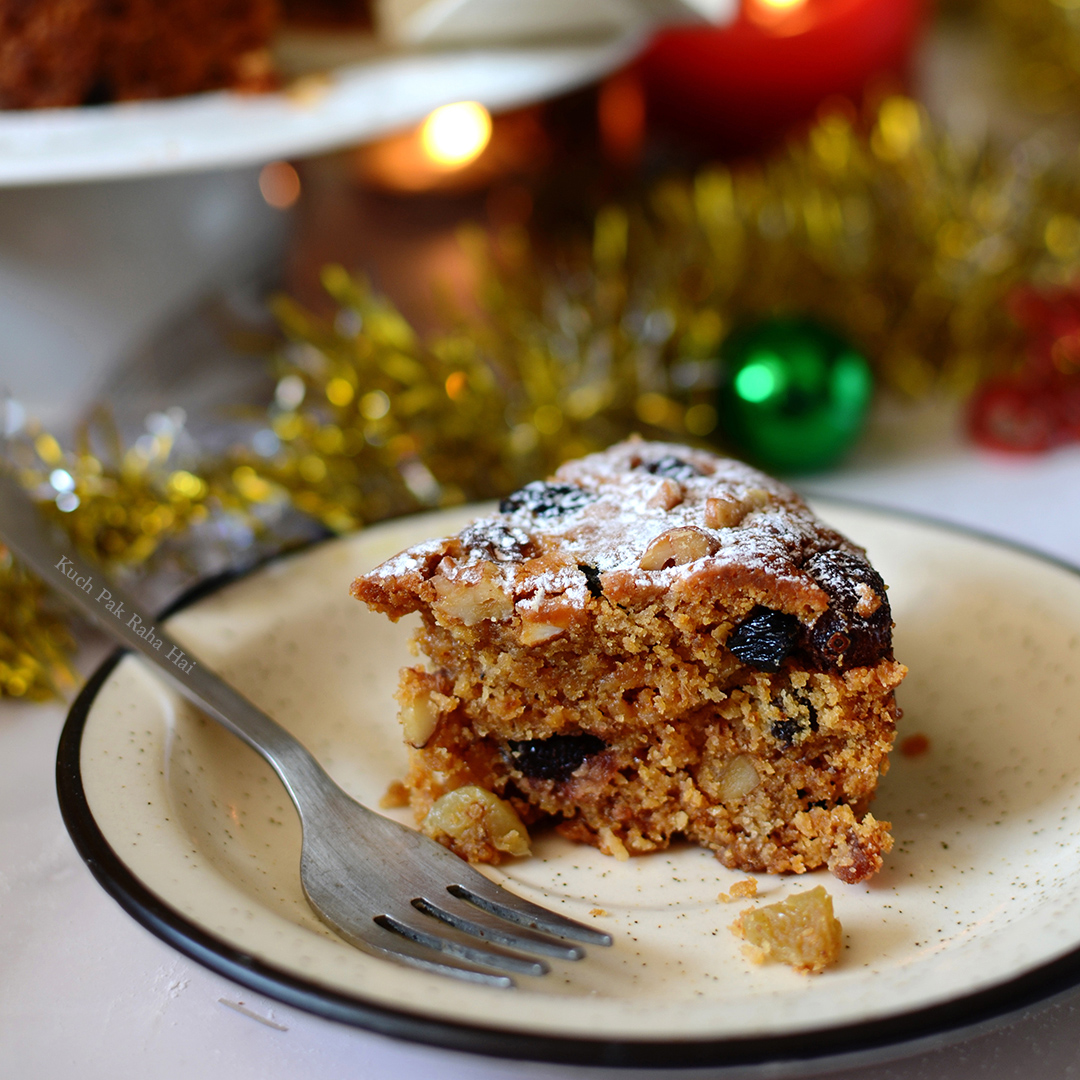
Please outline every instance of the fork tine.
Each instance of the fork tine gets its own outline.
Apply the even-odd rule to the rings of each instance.
[[[401,935],[396,934],[387,939],[393,943],[384,946],[367,940],[349,939],[363,950],[385,959],[427,972],[451,977],[468,982],[498,988],[512,988],[516,985],[513,979],[507,975],[490,972],[446,956],[441,952],[435,952]]]
[[[369,916],[358,918],[351,908],[325,902],[318,904],[311,900],[314,911],[338,935],[353,946],[371,954],[429,972],[496,987],[505,988],[514,987],[514,981],[505,974],[497,974],[476,967],[467,961],[448,955],[439,947],[432,949],[408,936],[388,931],[377,918]],[[311,898],[307,888],[310,882],[304,882],[306,894]]]
[[[453,896],[471,903],[491,914],[528,929],[546,932],[588,944],[610,946],[613,942],[611,935],[575,921],[532,903],[491,882],[476,871],[468,877],[469,885],[453,884],[448,886],[448,890]]]
[[[493,969],[537,976],[545,974],[551,969],[546,962],[521,956],[496,946],[482,947],[476,944],[476,939],[451,927],[442,927],[434,931],[416,923],[407,916],[400,918],[384,913],[373,920],[385,929],[415,943],[470,963],[482,965]]]
[[[423,913],[438,919],[462,932],[483,940],[488,940],[512,948],[567,960],[579,960],[585,957],[585,950],[578,946],[523,928],[518,928],[465,901],[448,897],[444,901],[436,902],[424,897],[412,900],[412,906]]]

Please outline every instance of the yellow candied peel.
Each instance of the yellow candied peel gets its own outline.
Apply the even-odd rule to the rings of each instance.
[[[821,885],[765,907],[743,911],[729,928],[748,943],[742,948],[745,955],[754,963],[778,962],[790,964],[798,973],[817,974],[838,961],[842,946],[842,926],[833,913],[832,898]]]

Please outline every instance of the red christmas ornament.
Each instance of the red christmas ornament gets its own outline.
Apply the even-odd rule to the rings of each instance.
[[[991,449],[1022,453],[1042,452],[1068,442],[1080,440],[1080,285],[1074,287],[1040,291],[1026,286],[1015,290],[1009,301],[1010,312],[1028,335],[1024,367],[1018,372],[988,380],[975,394],[969,406],[969,431],[976,442]]]
[[[683,134],[711,150],[732,153],[761,148],[812,117],[823,100],[837,95],[858,102],[869,84],[882,79],[895,86],[906,82],[912,50],[925,19],[927,0],[742,0],[740,15],[732,25],[722,28],[680,27],[660,32],[639,63],[651,122]]]

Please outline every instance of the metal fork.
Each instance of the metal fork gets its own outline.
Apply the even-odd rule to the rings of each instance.
[[[0,473],[0,537],[39,576],[111,636],[149,660],[190,701],[262,755],[280,778],[299,813],[302,829],[300,875],[305,895],[316,914],[347,942],[366,952],[419,969],[494,987],[513,987],[512,974],[542,975],[551,969],[541,956],[578,961],[585,950],[564,940],[610,946],[611,936],[528,902],[493,883],[438,843],[360,805],[339,787],[297,739],[220,678],[152,621],[141,617],[137,604],[73,554],[64,554],[53,541],[40,513],[13,478]]]

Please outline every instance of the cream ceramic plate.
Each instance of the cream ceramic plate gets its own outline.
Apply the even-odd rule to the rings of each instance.
[[[893,822],[898,842],[884,869],[869,885],[847,886],[821,872],[801,878],[757,877],[765,903],[820,883],[828,887],[845,930],[845,951],[838,967],[810,980],[782,967],[748,965],[728,927],[741,906],[716,900],[740,876],[690,846],[622,863],[549,835],[538,840],[533,857],[492,872],[515,891],[613,933],[616,944],[508,992],[476,988],[390,965],[343,945],[310,914],[298,881],[299,827],[282,786],[252,752],[184,704],[131,656],[106,664],[73,710],[59,754],[61,802],[75,841],[103,885],[142,923],[192,957],[255,989],[314,1012],[408,1038],[511,1056],[624,1065],[737,1065],[745,1067],[859,1050],[899,1054],[905,1040],[984,1021],[1080,979],[1080,575],[1029,554],[925,522],[824,502],[817,507],[827,520],[863,544],[891,587],[896,653],[912,670],[901,691],[902,736],[923,732],[931,747],[922,757],[895,755],[874,811]],[[170,620],[173,633],[298,735],[345,788],[372,806],[405,765],[391,699],[398,666],[408,661],[406,628],[369,613],[347,595],[351,578],[416,540],[457,529],[469,515],[460,511],[399,521],[283,559],[192,604]]]

